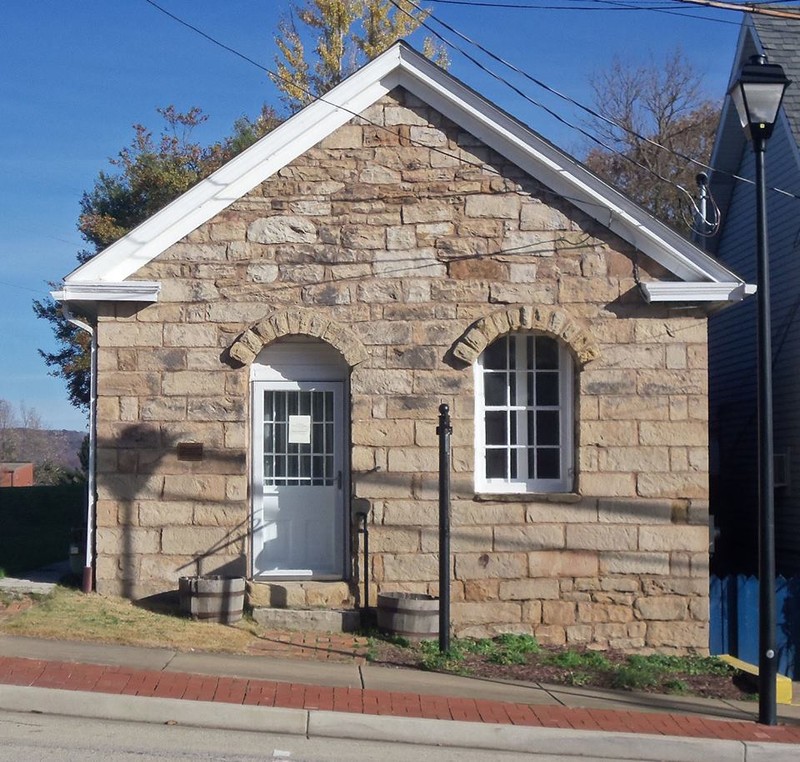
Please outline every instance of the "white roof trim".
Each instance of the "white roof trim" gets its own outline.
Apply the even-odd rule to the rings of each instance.
[[[641,284],[641,289],[648,302],[737,302],[756,292],[756,285],[737,282],[646,282]]]
[[[58,301],[64,302],[87,301],[105,301],[156,302],[161,289],[161,283],[153,281],[97,282],[65,282],[61,290],[51,292],[52,297]]]
[[[733,282],[738,277],[591,173],[592,172],[404,44],[398,43],[313,103],[95,257],[71,273],[64,283],[123,281],[191,231],[203,224],[256,186],[397,86],[403,87],[563,197],[684,281]]]

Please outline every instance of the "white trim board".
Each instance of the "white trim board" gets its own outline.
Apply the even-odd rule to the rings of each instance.
[[[318,99],[112,245],[68,275],[64,284],[124,281],[173,244],[210,219],[396,87],[401,86],[515,164],[684,281],[741,283],[737,276],[592,174],[589,170],[403,43],[397,43],[325,95]]]

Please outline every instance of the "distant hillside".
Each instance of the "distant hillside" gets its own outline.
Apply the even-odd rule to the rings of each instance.
[[[4,438],[9,442],[13,442],[12,456],[5,459],[20,462],[31,462],[38,464],[48,460],[53,463],[71,469],[80,469],[79,452],[86,432],[69,430],[9,428],[4,430]]]

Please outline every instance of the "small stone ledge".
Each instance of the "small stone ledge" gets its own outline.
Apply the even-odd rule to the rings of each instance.
[[[252,363],[263,347],[284,336],[299,335],[314,337],[324,341],[339,351],[351,368],[368,359],[368,352],[359,338],[351,329],[323,317],[315,311],[295,308],[273,313],[263,320],[250,327],[239,336],[229,349],[229,356],[244,365]]]
[[[467,330],[451,347],[450,354],[456,359],[467,365],[473,364],[484,349],[499,337],[514,332],[528,330],[541,331],[564,341],[574,354],[580,367],[597,358],[600,354],[598,345],[587,329],[582,326],[562,308],[523,306],[493,313],[475,322]]]
[[[526,503],[543,502],[571,504],[578,503],[584,499],[583,496],[577,493],[477,493],[473,497],[474,502]]]
[[[253,619],[260,625],[271,630],[328,632],[353,632],[358,630],[360,626],[360,613],[355,610],[313,610],[291,609],[255,608],[253,612]]]

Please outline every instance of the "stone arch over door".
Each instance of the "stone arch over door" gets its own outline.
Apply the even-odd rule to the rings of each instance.
[[[599,347],[589,331],[563,309],[559,308],[522,306],[495,312],[475,322],[454,344],[451,349],[452,356],[463,363],[470,365],[474,363],[486,347],[499,337],[517,331],[543,331],[561,340],[573,352],[579,368],[598,358],[600,354]]]
[[[306,336],[319,339],[334,347],[342,356],[351,369],[368,358],[368,352],[358,336],[349,328],[326,318],[311,310],[296,308],[275,312],[253,325],[242,333],[230,347],[229,351],[230,357],[244,365],[251,364],[264,347],[278,339],[290,336]]]

